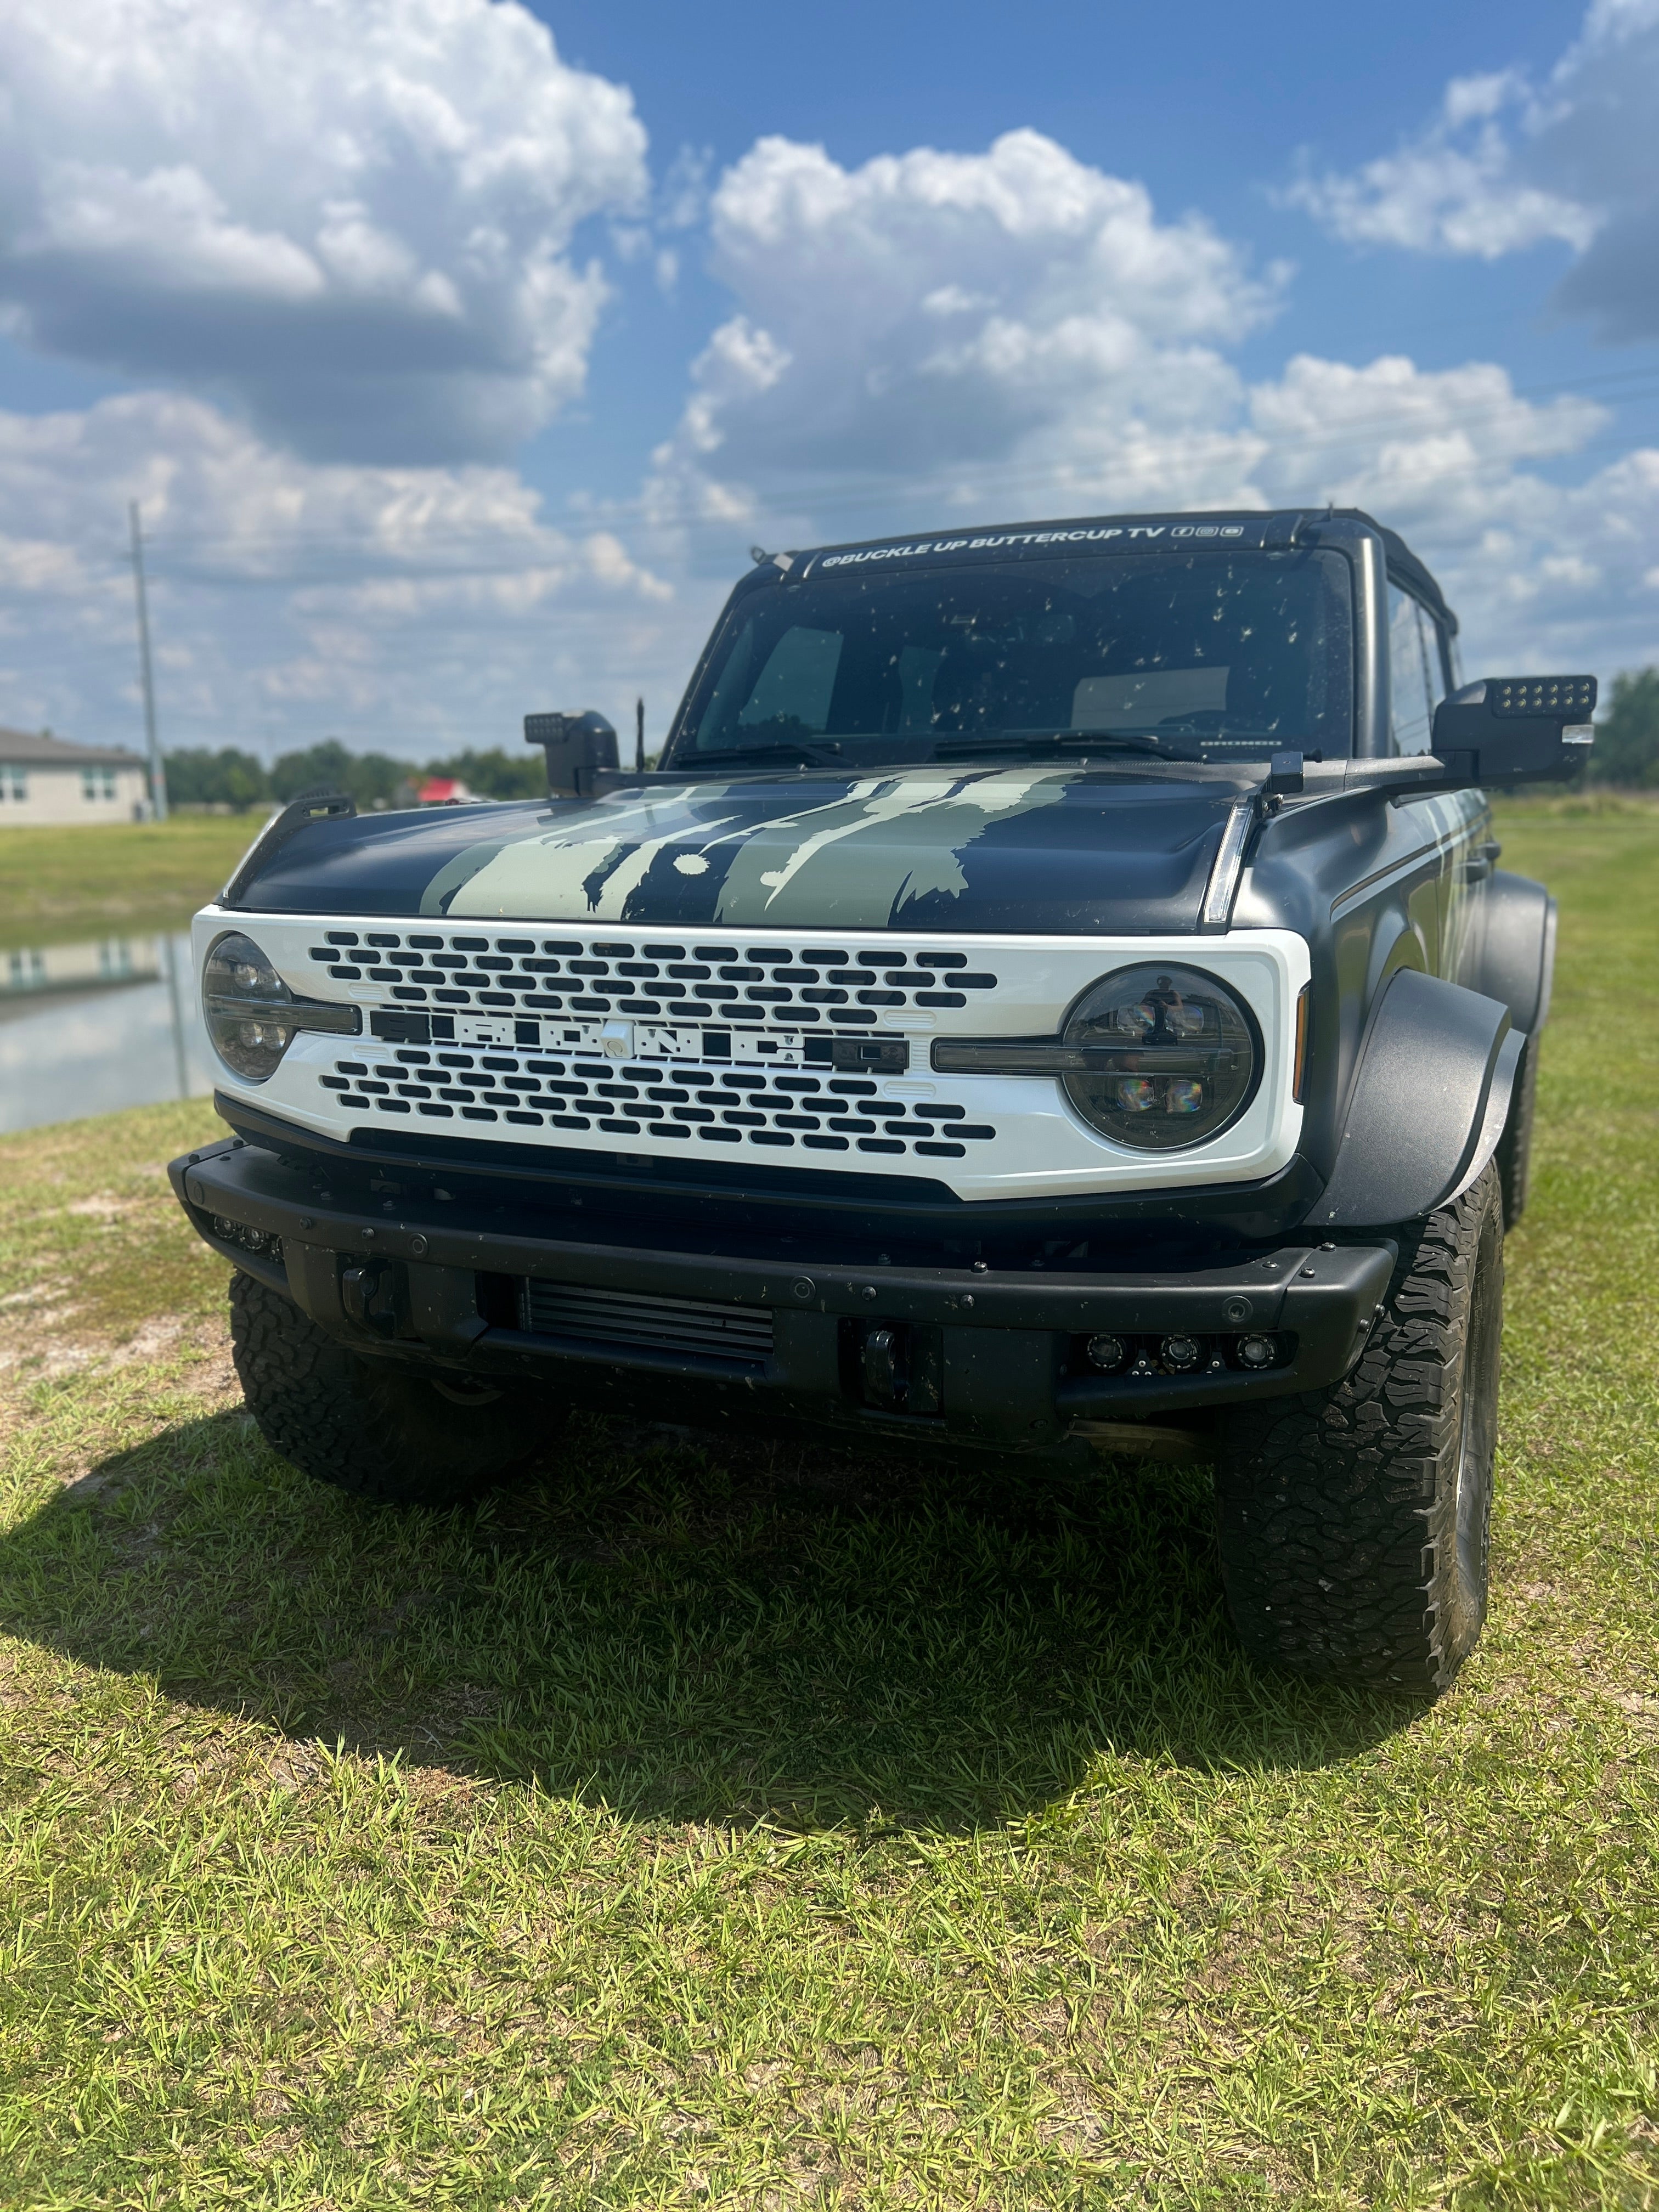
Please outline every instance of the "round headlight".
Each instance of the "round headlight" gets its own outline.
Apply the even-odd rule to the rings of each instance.
[[[296,1032],[296,1024],[281,1019],[283,1008],[292,1003],[292,994],[260,949],[246,935],[234,933],[220,938],[211,949],[203,974],[203,994],[205,1023],[216,1052],[233,1072],[247,1081],[260,1082],[274,1073]]]
[[[1259,1081],[1261,1060],[1255,1024],[1240,998],[1213,975],[1184,966],[1157,961],[1120,970],[1092,987],[1075,1006],[1063,1030],[1063,1041],[1082,1060],[1062,1077],[1066,1095],[1079,1115],[1103,1134],[1131,1147],[1163,1151],[1192,1146],[1219,1133],[1246,1109]]]

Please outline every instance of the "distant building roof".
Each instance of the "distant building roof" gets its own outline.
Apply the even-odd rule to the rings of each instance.
[[[144,767],[143,757],[125,749],[80,745],[46,734],[22,732],[0,726],[0,763],[75,769],[95,767]]]

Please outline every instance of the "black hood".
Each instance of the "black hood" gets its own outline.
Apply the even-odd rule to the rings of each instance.
[[[1078,934],[1139,933],[1193,930],[1230,805],[1257,781],[1250,771],[1173,771],[1161,763],[1145,770],[1036,765],[971,772],[931,766],[854,779],[800,773],[717,781],[657,778],[586,801],[496,805],[316,821],[293,836],[244,890],[238,906],[251,911],[646,925]]]

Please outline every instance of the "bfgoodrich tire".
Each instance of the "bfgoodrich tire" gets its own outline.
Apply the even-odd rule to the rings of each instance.
[[[1257,1662],[1352,1685],[1432,1697],[1449,1685],[1478,1640],[1486,1609],[1489,1532],[1502,1319],[1503,1211],[1498,1172],[1490,1167],[1457,1203],[1397,1231],[1402,1247],[1386,1304],[1356,1369],[1341,1382],[1319,1393],[1236,1409],[1227,1419],[1218,1474],[1222,1564],[1231,1614],[1245,1648]]]
[[[233,1275],[230,1294],[234,1359],[248,1407],[264,1437],[284,1460],[319,1480],[379,1503],[441,1506],[462,1502],[507,1474],[531,1455],[540,1432],[533,1402],[519,1395],[472,1388],[465,1378],[434,1377],[385,1360],[359,1358],[325,1334],[285,1297],[259,1280],[240,1273]]]

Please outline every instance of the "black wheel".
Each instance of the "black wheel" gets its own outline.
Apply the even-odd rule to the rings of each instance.
[[[1523,1212],[1528,1200],[1540,1038],[1536,1031],[1528,1036],[1522,1048],[1506,1124],[1494,1156],[1501,1188],[1505,1228],[1514,1225]]]
[[[1245,1648],[1257,1662],[1345,1683],[1432,1696],[1447,1686],[1477,1642],[1485,1615],[1502,1319],[1503,1215],[1498,1172],[1490,1166],[1462,1199],[1427,1219],[1395,1231],[1402,1246],[1386,1304],[1356,1369],[1341,1382],[1319,1393],[1234,1409],[1226,1419],[1218,1474],[1222,1564],[1231,1611]]]
[[[258,1279],[238,1272],[231,1279],[230,1297],[234,1358],[249,1409],[265,1438],[280,1455],[309,1476],[379,1503],[443,1505],[461,1502],[499,1480],[529,1455],[540,1435],[533,1402],[520,1395],[473,1385],[465,1377],[428,1374],[383,1360],[360,1358],[327,1335],[286,1297]]]

